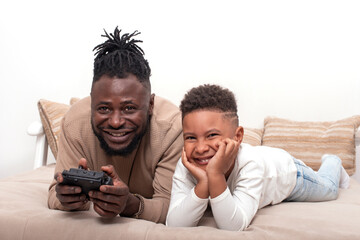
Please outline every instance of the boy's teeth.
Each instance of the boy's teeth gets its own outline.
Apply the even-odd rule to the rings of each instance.
[[[198,160],[203,163],[210,161],[209,160],[209,159],[204,159],[202,160]]]

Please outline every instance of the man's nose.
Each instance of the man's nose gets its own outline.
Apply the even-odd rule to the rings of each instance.
[[[109,125],[113,128],[115,129],[120,128],[123,124],[124,126],[125,121],[124,117],[122,115],[119,111],[114,111],[109,118]]]

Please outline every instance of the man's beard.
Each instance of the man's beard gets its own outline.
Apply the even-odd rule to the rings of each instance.
[[[95,131],[95,127],[94,126],[93,121],[91,121],[91,124],[93,132],[98,139],[100,143],[101,148],[104,150],[107,155],[112,156],[126,156],[133,152],[137,147],[142,138],[145,134],[149,125],[150,119],[151,118],[149,118],[145,127],[143,131],[138,134],[135,134],[134,138],[132,140],[129,145],[124,148],[120,149],[114,149],[109,146],[102,136]]]

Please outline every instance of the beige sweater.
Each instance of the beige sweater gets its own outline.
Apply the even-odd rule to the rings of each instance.
[[[180,157],[183,144],[181,118],[181,114],[178,108],[173,104],[166,100],[159,97],[155,97],[154,109],[150,122],[150,126],[138,147],[133,153],[126,157],[116,156],[109,156],[103,151],[97,138],[93,133],[90,120],[91,114],[90,104],[91,100],[89,96],[74,104],[65,116],[62,122],[62,133],[59,140],[59,148],[56,165],[55,172],[61,172],[65,169],[73,168],[77,168],[79,159],[83,157],[87,160],[89,169],[99,171],[102,166],[110,164],[114,166],[119,176],[129,187],[130,192],[139,194],[144,197],[144,211],[140,216],[140,218],[151,221],[164,223],[168,209],[171,191],[173,173],[177,162]],[[53,181],[49,187],[48,204],[49,208],[55,209],[66,210],[64,208],[56,197],[55,187],[56,181]]]

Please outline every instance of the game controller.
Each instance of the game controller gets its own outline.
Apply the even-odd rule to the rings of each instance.
[[[112,178],[108,176],[105,172],[99,172],[95,171],[85,170],[80,166],[79,168],[71,168],[68,170],[64,170],[62,173],[63,178],[63,182],[60,184],[76,186],[80,186],[82,190],[81,193],[84,193],[89,199],[88,193],[89,191],[94,190],[99,190],[100,186],[103,185],[113,185],[113,183]]]

